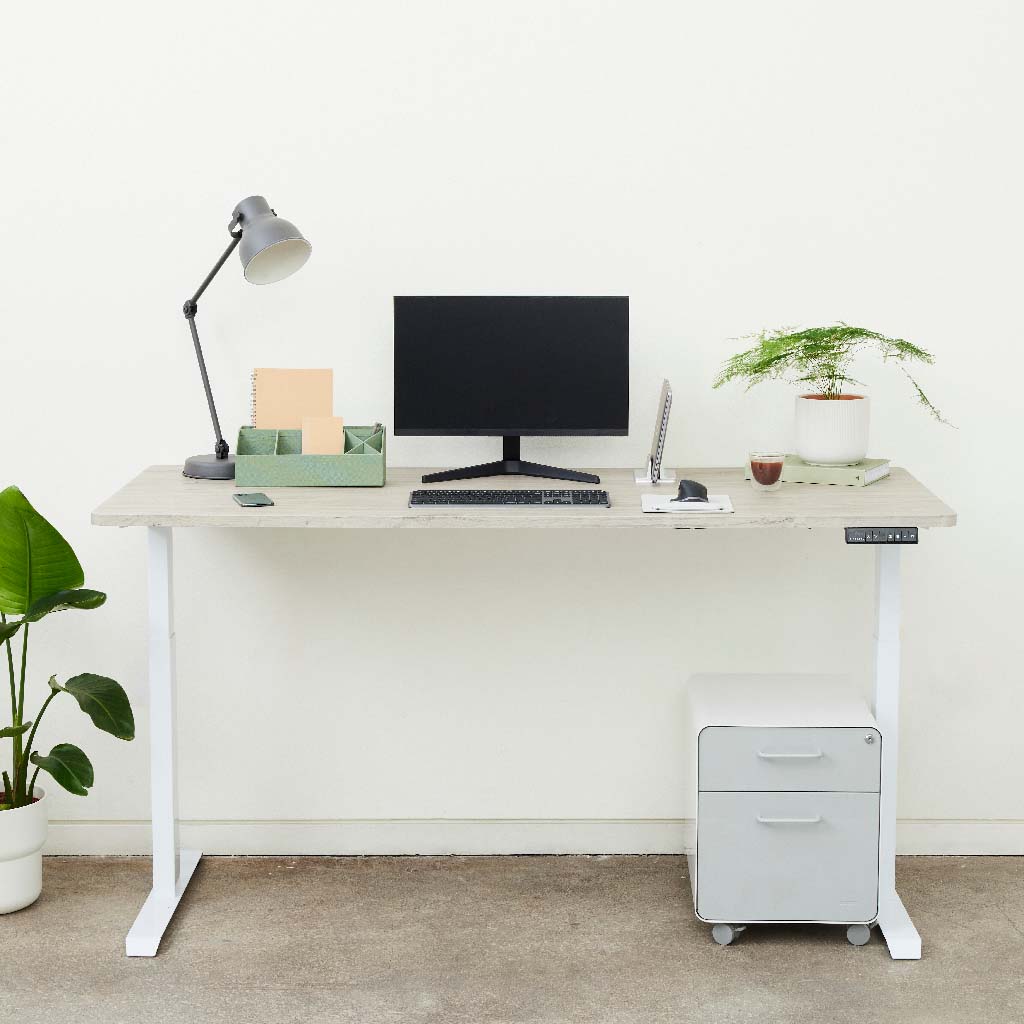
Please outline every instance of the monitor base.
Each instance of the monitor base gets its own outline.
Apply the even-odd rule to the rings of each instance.
[[[426,474],[422,478],[422,483],[430,483],[498,476],[507,476],[516,475],[585,483],[600,484],[600,477],[595,474],[534,463],[520,459],[520,436],[503,437],[503,459],[485,464]]]

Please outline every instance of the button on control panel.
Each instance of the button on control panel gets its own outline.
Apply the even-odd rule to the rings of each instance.
[[[918,544],[918,527],[845,527],[845,539],[847,544]]]

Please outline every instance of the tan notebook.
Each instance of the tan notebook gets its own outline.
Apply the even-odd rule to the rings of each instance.
[[[333,369],[300,369],[256,368],[252,375],[252,425],[257,428],[301,429],[303,417],[331,416],[333,412]]]
[[[316,454],[337,455],[343,453],[344,432],[342,418],[333,416],[321,417],[304,416],[302,420],[302,429],[301,446],[302,454]]]

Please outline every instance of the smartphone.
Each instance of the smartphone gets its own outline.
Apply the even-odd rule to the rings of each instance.
[[[241,507],[256,507],[273,506],[275,502],[265,494],[258,492],[256,493],[236,493],[232,495],[234,499]]]

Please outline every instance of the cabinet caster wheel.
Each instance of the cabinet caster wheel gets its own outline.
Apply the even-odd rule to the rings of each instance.
[[[848,927],[847,932],[847,938],[849,943],[855,946],[861,946],[866,944],[870,940],[871,932],[870,926],[866,924],[853,924]]]
[[[713,940],[718,944],[723,946],[731,944],[746,927],[742,925],[720,924],[713,925],[712,932]]]

